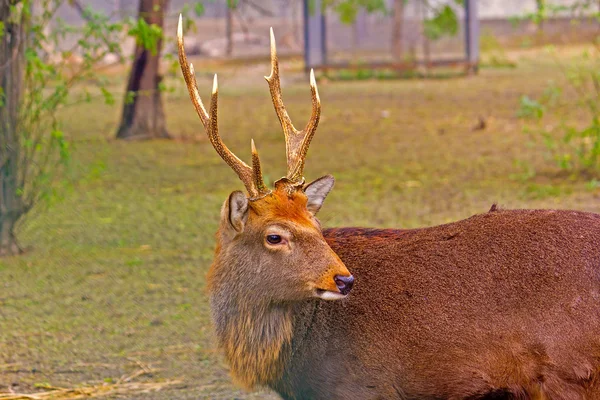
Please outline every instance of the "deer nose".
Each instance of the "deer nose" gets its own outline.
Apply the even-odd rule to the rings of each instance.
[[[336,275],[334,278],[337,287],[341,294],[346,295],[350,292],[354,283],[354,278],[352,275],[348,276],[344,276]]]

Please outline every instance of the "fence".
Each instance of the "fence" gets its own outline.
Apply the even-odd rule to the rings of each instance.
[[[467,25],[467,15],[464,7],[454,0],[386,0],[386,12],[368,13],[360,10],[353,24],[344,24],[331,8],[323,15],[307,12],[309,1],[317,5],[321,0],[239,0],[236,9],[228,9],[226,0],[205,1],[203,15],[196,17],[193,12],[187,14],[195,18],[197,29],[189,33],[186,41],[190,54],[203,57],[266,58],[269,52],[269,26],[275,29],[280,55],[304,56],[308,67],[325,68],[373,66],[410,67],[415,65],[430,66],[457,63],[471,66],[477,62],[477,40],[479,31],[486,35],[492,35],[501,43],[509,42],[508,38],[531,34],[537,29],[526,23],[516,24],[509,22],[510,18],[535,11],[536,0],[465,0],[465,4],[471,6],[471,25]],[[565,13],[561,17],[545,23],[545,29],[552,42],[568,37],[569,42],[586,33],[595,34],[597,21],[585,20],[579,24],[570,24],[570,16]],[[79,0],[80,4],[102,11],[116,18],[137,15],[137,0]],[[434,39],[425,34],[426,23],[446,6],[451,7],[456,17],[456,31]],[[185,8],[192,9],[197,2],[186,0],[171,0],[165,29],[168,37],[173,38],[178,14]],[[84,23],[80,15],[69,4],[64,4],[58,14],[69,23]],[[554,0],[547,3],[571,6],[577,0]],[[126,40],[125,54],[133,52],[133,40]],[[166,53],[175,51],[172,41],[166,45]],[[403,4],[401,16],[394,12],[398,4]]]
[[[387,5],[386,11],[368,14],[365,10],[359,12],[353,25],[344,25],[330,9],[323,18],[325,41],[321,59],[309,60],[311,66],[322,68],[360,68],[364,66],[398,69],[412,69],[422,66],[429,68],[434,66],[461,65],[468,67],[475,66],[477,61],[477,42],[478,32],[476,14],[476,1],[465,1],[465,6],[459,5],[454,1],[396,0]],[[444,14],[444,21],[437,22],[436,16]]]

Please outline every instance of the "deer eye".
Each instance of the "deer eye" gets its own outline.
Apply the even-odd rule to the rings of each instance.
[[[271,234],[273,235],[268,235],[267,234],[266,239],[268,243],[273,245],[280,244],[282,241],[282,237],[279,235],[275,235]]]

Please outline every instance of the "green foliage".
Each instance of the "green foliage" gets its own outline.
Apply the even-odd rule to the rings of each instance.
[[[107,105],[114,105],[115,103],[114,97],[112,93],[107,89],[103,87],[100,88],[100,89],[103,96]]]
[[[452,4],[447,4],[440,6],[433,6],[426,1],[424,1],[425,6],[431,11],[432,17],[423,21],[425,34],[428,37],[432,40],[436,40],[444,36],[453,36],[458,33],[459,23],[455,7],[460,7],[464,6],[464,0],[453,0]],[[362,9],[369,13],[381,13],[386,14],[392,11],[387,9],[385,0],[322,0],[322,6],[323,10],[328,8],[334,11],[338,16],[341,22],[345,24],[351,24],[355,22],[358,12]],[[315,0],[309,1],[309,13],[315,13]]]
[[[195,4],[194,9],[196,16],[200,17],[200,16],[204,15],[205,11],[205,8],[203,3],[201,2],[199,2]]]
[[[133,26],[129,29],[128,34],[135,38],[137,44],[141,46],[150,51],[153,55],[157,55],[158,42],[162,37],[163,33],[162,28],[154,24],[148,24],[143,18],[139,18]]]
[[[321,2],[323,11],[328,8],[331,9],[338,14],[341,22],[345,24],[352,24],[355,20],[359,10],[364,9],[369,13],[374,13],[379,12],[384,13],[388,13],[385,0],[324,0]],[[310,0],[308,4],[309,13],[313,14],[316,10],[316,4],[314,0]]]
[[[335,9],[339,16],[341,22],[346,24],[350,24],[354,22],[358,11],[358,7],[351,1],[341,3],[335,7]]]
[[[339,1],[331,0],[329,1],[324,1],[324,7],[331,7],[338,15],[342,23],[347,24],[351,24],[355,21],[357,14],[360,9],[364,9],[369,13],[379,12],[386,13],[386,5],[384,0],[349,0]]]
[[[538,120],[542,118],[545,110],[544,106],[537,101],[532,99],[524,94],[520,99],[520,106],[517,112],[517,116],[521,118],[533,118]]]
[[[566,63],[556,54],[554,47],[548,47],[548,51],[553,57],[554,62],[562,74],[562,80],[557,83],[551,82],[538,99],[533,99],[526,96],[521,97],[517,116],[527,121],[524,130],[534,144],[541,144],[546,151],[546,156],[561,169],[577,175],[597,175],[600,171],[600,72],[600,50],[595,39],[592,47],[581,52],[580,56]],[[541,0],[537,0],[537,11],[521,17],[540,25],[547,18],[559,15],[580,16],[584,15],[598,18],[597,3],[587,0],[580,0],[567,5],[557,5]],[[575,102],[578,106],[579,115],[575,118],[562,112],[567,102]],[[570,120],[577,122],[566,122]]]
[[[535,199],[555,198],[566,195],[570,194],[571,190],[567,188],[566,189],[559,185],[547,184],[540,184],[533,182],[531,182],[525,185],[525,194],[528,198]]]
[[[596,180],[597,179],[593,179],[586,183],[586,189],[589,191],[593,191],[597,190],[600,186],[600,181]]]
[[[179,11],[182,17],[183,27],[184,34],[185,33],[191,30],[196,32],[196,27],[194,19],[190,14],[193,13],[196,17],[200,17],[205,14],[206,9],[205,8],[205,3],[213,3],[217,0],[195,0],[197,1],[183,3],[183,7]],[[238,1],[231,2],[230,0],[226,0],[229,7],[233,8],[237,7]],[[172,39],[168,34],[164,39],[168,40]],[[178,60],[177,63],[178,66]]]
[[[55,197],[57,183],[70,162],[72,149],[58,114],[63,108],[81,101],[90,101],[92,97],[90,90],[105,98],[107,103],[113,103],[114,99],[103,80],[97,77],[96,66],[109,53],[120,52],[120,36],[123,31],[123,24],[111,22],[108,17],[89,8],[82,11],[87,23],[77,27],[67,24],[55,16],[56,10],[67,1],[57,0],[35,0],[36,14],[30,14],[34,0],[22,0],[10,7],[10,16],[1,24],[4,29],[8,23],[16,30],[23,29],[26,36],[25,44],[14,56],[22,66],[22,75],[20,79],[12,77],[11,86],[0,87],[0,112],[3,118],[11,121],[0,132],[0,150],[0,159],[11,163],[13,168],[3,171],[3,178],[16,182],[5,196],[11,196],[13,207],[18,207],[9,211],[20,217],[41,201]],[[83,89],[76,88],[83,81],[96,83]],[[66,37],[72,45],[66,48],[63,41]],[[17,113],[9,113],[7,105],[16,109]],[[51,29],[45,29],[51,22]],[[6,197],[3,201],[12,202]],[[11,92],[5,92],[10,87]]]
[[[567,3],[570,4],[562,4],[559,2],[549,2],[546,0],[536,0],[536,9],[535,11],[518,16],[511,17],[511,21],[515,25],[522,21],[530,21],[539,25],[549,18],[560,17],[572,17],[576,18],[585,16],[597,19],[600,17],[600,12],[598,9],[598,2],[595,0],[573,0]]]
[[[517,115],[529,123],[523,128],[533,142],[542,144],[551,160],[562,169],[579,174],[584,173],[597,174],[600,170],[600,75],[597,70],[600,66],[600,55],[597,50],[591,52],[586,52],[577,60],[568,66],[563,64],[555,57],[555,62],[560,65],[565,80],[561,83],[565,88],[551,83],[538,100],[525,96],[521,97],[519,109]],[[583,114],[575,119],[575,123],[566,121],[569,116],[561,112],[567,102],[573,102],[579,105],[578,111]],[[568,99],[562,99],[563,95],[568,95]]]
[[[458,32],[459,22],[455,10],[449,5],[445,5],[442,7],[435,10],[435,15],[430,19],[424,20],[424,32],[427,37],[433,40],[436,40],[444,36],[455,36]]]
[[[136,96],[136,92],[132,91],[128,91],[126,92],[125,101],[124,99],[125,104],[132,104],[134,101]]]

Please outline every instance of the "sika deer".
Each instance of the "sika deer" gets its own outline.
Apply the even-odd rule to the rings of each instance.
[[[271,31],[272,73],[267,77],[272,99],[286,138],[288,173],[269,189],[263,182],[258,154],[252,142],[252,167],[239,160],[221,141],[217,126],[217,90],[216,77],[208,113],[200,100],[192,66],[187,63],[180,24],[178,32],[180,63],[193,103],[215,149],[240,177],[250,196],[235,190],[223,204],[215,258],[209,274],[210,301],[217,337],[237,382],[247,387],[268,386],[287,399],[600,399],[600,215],[571,211],[547,210],[495,210],[447,225],[411,230],[344,228],[322,230],[315,216],[335,181],[328,175],[306,186],[302,175],[306,153],[320,118],[320,102],[314,77],[311,71],[312,115],[304,131],[294,129],[282,101],[275,42]]]

